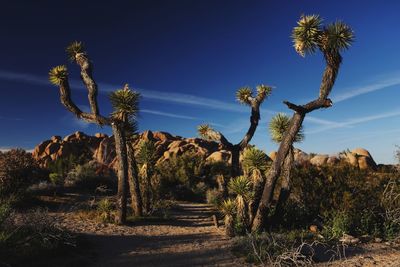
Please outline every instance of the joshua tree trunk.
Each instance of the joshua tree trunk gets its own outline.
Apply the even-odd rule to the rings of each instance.
[[[113,122],[112,127],[113,133],[115,140],[116,153],[118,162],[118,182],[117,205],[117,211],[116,224],[122,224],[126,223],[127,207],[127,180],[128,170],[127,161],[126,138],[123,130],[121,126],[122,124],[117,122]]]
[[[242,149],[241,148],[239,145],[233,145],[230,150],[231,154],[231,177],[235,177],[240,175],[240,153]],[[247,142],[246,145],[247,147]]]
[[[250,204],[249,207],[249,216],[250,226],[255,216],[263,191],[263,190],[265,183],[265,179],[261,172],[258,170],[255,171],[253,171],[252,176],[256,176],[258,177],[253,177],[253,190],[254,194],[253,199]]]
[[[264,225],[265,217],[271,205],[276,183],[281,174],[283,164],[290,150],[293,146],[296,136],[300,129],[307,113],[311,112],[314,110],[322,108],[327,108],[332,106],[332,102],[328,97],[329,94],[334,84],[341,62],[341,56],[337,51],[329,53],[325,50],[324,54],[327,65],[324,72],[320,88],[319,98],[304,105],[300,106],[294,104],[287,101],[283,101],[289,108],[295,111],[292,118],[288,129],[285,134],[278,150],[276,158],[266,178],[266,181],[260,203],[252,225],[252,230],[255,231],[261,229]]]
[[[224,220],[225,228],[225,232],[226,236],[231,237],[233,237],[235,235],[234,232],[234,226],[233,228],[234,221],[232,216],[228,215],[226,215]]]
[[[283,168],[281,176],[281,187],[279,192],[278,199],[276,204],[275,213],[274,217],[279,218],[281,217],[282,213],[282,209],[284,205],[288,199],[290,195],[291,177],[291,171],[293,167],[294,157],[293,147],[291,147],[287,156],[284,162]]]
[[[227,179],[224,177],[225,176],[221,174],[217,176],[216,180],[218,184],[218,189],[222,194],[222,196],[224,199],[228,197]]]
[[[131,205],[135,216],[143,216],[143,203],[141,194],[140,189],[140,185],[138,177],[138,172],[137,165],[134,153],[134,150],[131,142],[127,142],[127,152],[129,169],[128,170],[130,194],[131,196]]]
[[[151,175],[149,174],[148,167],[147,163],[144,163],[141,170],[141,175],[145,185],[144,188],[144,194],[145,204],[144,208],[146,213],[150,213],[151,207],[152,198],[151,181]]]

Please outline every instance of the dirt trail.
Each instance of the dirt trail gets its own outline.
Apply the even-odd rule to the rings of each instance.
[[[94,247],[95,260],[92,266],[216,266],[243,266],[230,252],[229,247],[230,241],[225,238],[221,228],[217,229],[213,224],[212,217],[213,211],[211,206],[205,204],[181,203],[171,211],[171,220],[159,222],[139,222],[132,226],[121,226],[98,224],[89,224],[78,219],[68,223],[69,225],[73,224],[76,232],[85,233]]]

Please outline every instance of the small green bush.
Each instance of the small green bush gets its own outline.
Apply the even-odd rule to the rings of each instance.
[[[99,167],[96,162],[89,162],[82,165],[77,165],[69,172],[65,181],[65,184],[69,186],[75,186],[80,188],[86,190],[93,192],[97,188],[100,186],[106,186],[111,189],[116,188],[116,179],[113,175],[107,176],[103,176],[97,173]]]
[[[64,178],[61,174],[57,173],[50,173],[49,175],[49,179],[52,184],[58,186],[62,186],[64,183]]]
[[[156,167],[156,171],[160,177],[160,194],[161,198],[170,198],[180,200],[194,200],[199,198],[194,191],[197,184],[202,181],[204,173],[204,161],[202,157],[192,152],[186,152],[185,154],[172,157],[160,163]]]
[[[97,205],[97,209],[96,209],[99,215],[98,216],[101,221],[105,223],[109,223],[114,221],[113,215],[114,215],[115,208],[113,203],[108,199],[105,198],[105,199],[100,200]]]

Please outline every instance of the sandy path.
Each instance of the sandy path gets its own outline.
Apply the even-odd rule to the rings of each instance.
[[[117,226],[110,224],[99,224],[76,218],[71,221],[71,217],[66,214],[69,218],[66,227],[74,225],[74,231],[86,234],[89,241],[93,244],[94,258],[93,266],[199,266],[244,266],[230,252],[229,247],[230,241],[223,236],[222,228],[217,229],[212,222],[213,211],[210,205],[189,203],[190,204],[180,204],[171,212],[172,220],[160,222],[139,222],[132,226]]]

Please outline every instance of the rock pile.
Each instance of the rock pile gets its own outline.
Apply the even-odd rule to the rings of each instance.
[[[33,152],[33,157],[39,162],[41,166],[48,166],[49,163],[60,158],[67,158],[71,155],[78,158],[84,154],[89,158],[95,160],[99,163],[111,168],[115,167],[116,159],[113,137],[98,133],[93,136],[87,135],[82,132],[76,132],[63,138],[59,136],[54,136],[36,146]],[[158,132],[146,131],[141,133],[134,143],[134,147],[138,149],[138,144],[143,140],[148,140],[154,142],[159,162],[170,159],[172,157],[181,155],[189,151],[198,155],[207,161],[219,161],[230,162],[231,158],[230,152],[223,149],[221,145],[213,141],[208,141],[198,138],[185,138],[178,136],[174,136],[165,132]],[[317,166],[338,164],[342,159],[361,169],[376,169],[377,165],[368,151],[361,148],[357,148],[353,150],[341,153],[337,156],[332,156],[320,154],[308,154],[298,149],[294,149],[294,156],[296,163],[300,164],[308,161],[312,164]],[[276,152],[274,151],[268,154],[273,161],[276,157]]]

